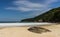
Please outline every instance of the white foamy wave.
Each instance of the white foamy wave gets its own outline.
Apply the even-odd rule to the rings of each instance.
[[[43,25],[50,25],[54,23],[0,23],[0,27],[7,27],[18,26],[35,26],[40,25],[38,26]]]

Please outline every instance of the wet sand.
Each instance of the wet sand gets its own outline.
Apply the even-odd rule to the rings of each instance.
[[[60,37],[60,24],[56,25],[46,26],[39,26],[50,30],[52,31],[50,32],[42,33],[40,34],[31,32],[27,30],[29,27],[11,27],[7,28],[9,27],[5,28],[1,28],[0,31],[0,37]]]

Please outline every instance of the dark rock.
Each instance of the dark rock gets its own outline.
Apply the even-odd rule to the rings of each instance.
[[[32,27],[28,29],[30,32],[39,33],[48,32],[52,32],[50,30],[40,27]]]

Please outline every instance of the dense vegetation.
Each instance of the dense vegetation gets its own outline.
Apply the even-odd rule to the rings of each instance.
[[[21,22],[60,22],[60,7],[56,8],[55,8],[48,11],[40,15],[33,18],[30,18],[21,20]]]

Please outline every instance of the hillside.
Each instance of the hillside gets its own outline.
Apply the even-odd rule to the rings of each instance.
[[[21,22],[60,22],[60,7],[56,8],[55,8],[48,11],[44,13],[33,18],[30,18],[21,20]]]

